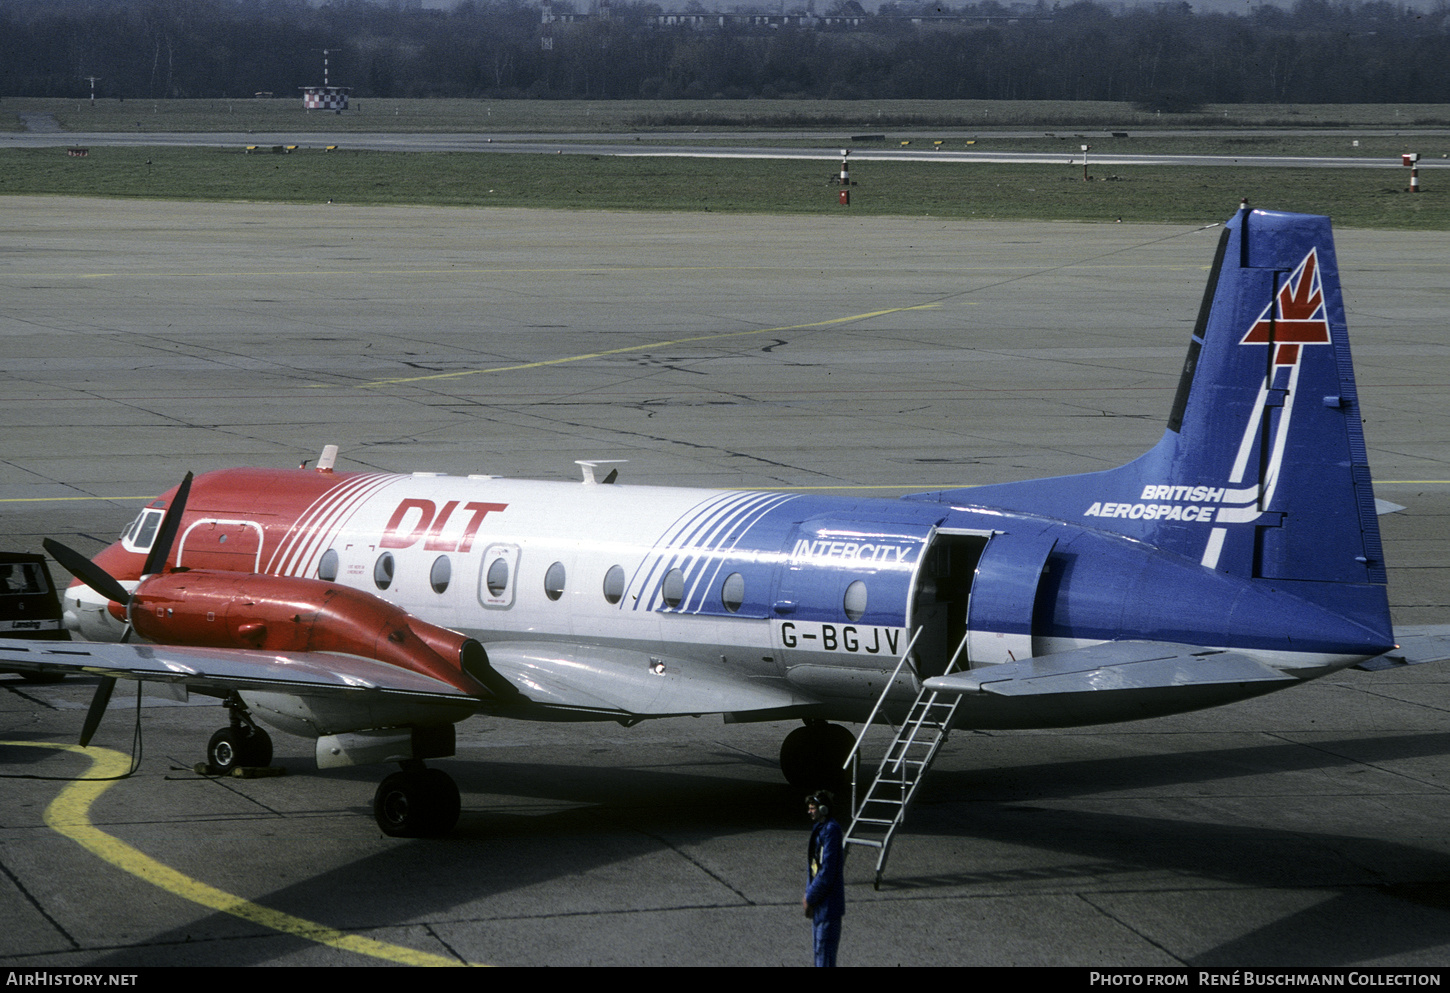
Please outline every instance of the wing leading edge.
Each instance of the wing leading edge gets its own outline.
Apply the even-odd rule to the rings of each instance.
[[[437,678],[359,656],[320,652],[280,652],[157,645],[0,640],[0,668],[47,673],[91,674],[147,682],[184,684],[202,691],[266,691],[342,701],[361,693],[467,706],[490,711],[521,705],[591,714],[607,717],[656,717],[721,713],[759,713],[816,705],[818,700],[778,685],[763,685],[722,668],[624,649],[557,643],[497,643],[486,646],[489,670],[481,680],[494,692],[488,698],[474,697]]]
[[[141,681],[179,683],[202,689],[231,690],[278,690],[302,694],[324,694],[370,692],[436,699],[453,703],[476,699],[443,681],[415,672],[357,656],[317,652],[276,652],[138,644],[0,640],[0,667],[22,671],[100,675]]]

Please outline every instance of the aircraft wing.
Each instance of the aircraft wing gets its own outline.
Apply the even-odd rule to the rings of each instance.
[[[527,642],[523,643],[492,643],[485,645],[491,667],[513,685],[522,697],[535,705],[600,713],[654,717],[766,711],[819,704],[818,700],[775,682],[765,683],[719,667],[625,649],[562,643]]]
[[[1450,625],[1421,625],[1400,627],[1395,630],[1395,637],[1398,644],[1396,649],[1360,664],[1356,668],[1368,671],[1377,671],[1450,659]]]
[[[625,716],[654,717],[711,713],[756,712],[818,704],[818,700],[777,684],[766,684],[706,665],[622,649],[554,643],[493,643],[485,647],[491,669],[509,685],[487,679],[499,702]],[[135,644],[38,641],[0,639],[0,669],[98,675],[148,682],[181,683],[200,690],[270,690],[305,696],[328,696],[363,692],[455,703],[479,699],[430,676],[358,656],[313,652],[270,652],[254,650]]]
[[[475,699],[457,688],[426,675],[358,656],[316,652],[271,652],[237,649],[133,644],[13,640],[0,640],[0,668],[11,670],[98,675],[148,682],[182,683],[200,689],[239,690],[275,690],[304,695],[327,695],[339,693],[371,693],[427,698],[454,703]]]
[[[1294,683],[1296,679],[1241,653],[1178,644],[1149,642],[1113,642],[1009,663],[990,665],[926,679],[926,688],[953,693],[983,693],[1013,697],[1192,687],[1260,682]]]

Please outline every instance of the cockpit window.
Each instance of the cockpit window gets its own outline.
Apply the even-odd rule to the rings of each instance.
[[[123,544],[130,552],[148,552],[154,542],[161,522],[164,516],[164,511],[160,509],[148,509],[143,512],[122,536]]]
[[[160,511],[146,513],[143,517],[134,542],[141,550],[149,550],[154,540],[163,515]]]

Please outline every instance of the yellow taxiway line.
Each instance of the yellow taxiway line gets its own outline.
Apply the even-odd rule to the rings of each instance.
[[[466,376],[539,368],[576,362],[616,355],[678,345],[781,332],[827,327],[895,313],[935,308],[940,304],[929,303],[918,305],[892,308],[844,317],[788,326],[716,333],[647,343],[590,353],[504,366],[464,370],[410,377],[386,379],[357,384],[358,388],[366,388],[456,378]],[[331,384],[314,384],[322,388]]]
[[[46,825],[107,862],[140,879],[188,901],[288,935],[346,951],[407,965],[424,966],[457,966],[466,964],[450,958],[351,934],[260,905],[188,877],[101,830],[90,821],[89,809],[102,793],[130,768],[130,758],[114,750],[39,742],[5,741],[4,745],[58,749],[85,756],[93,762],[86,779],[71,782],[47,808],[44,817]]]
[[[156,499],[156,494],[148,496],[112,496],[108,497],[92,496],[49,497],[9,498],[0,498],[0,504],[21,503],[74,502],[80,501],[124,502]]]

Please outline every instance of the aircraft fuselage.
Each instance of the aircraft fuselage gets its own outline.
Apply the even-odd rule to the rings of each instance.
[[[795,494],[507,480],[502,478],[240,469],[209,473],[195,479],[171,561],[188,574],[224,573],[317,579],[374,595],[431,624],[465,634],[483,644],[630,651],[668,671],[685,668],[775,691],[782,715],[862,720],[915,635],[914,661],[893,696],[908,703],[924,678],[941,673],[962,645],[955,669],[993,665],[1108,641],[1143,640],[1238,649],[1304,679],[1377,655],[1386,648],[1371,630],[1259,580],[1238,578],[1091,525],[962,505]],[[1265,691],[1246,685],[1151,693],[1095,711],[1055,711],[1051,702],[966,701],[962,723],[977,727],[1048,726],[1126,719],[1211,705]],[[159,498],[96,563],[124,582],[137,580],[165,500]],[[115,640],[125,625],[79,584],[67,594],[71,625],[91,640]],[[1185,487],[1146,505],[1193,525],[1214,494]]]

